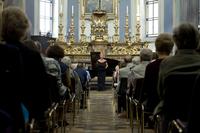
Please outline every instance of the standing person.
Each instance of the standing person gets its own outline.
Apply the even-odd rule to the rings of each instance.
[[[104,59],[104,56],[102,52],[100,54],[100,59],[97,60],[97,65],[98,75],[97,73],[98,79],[98,90],[101,91],[105,89],[105,81],[106,73],[106,69],[108,66],[107,61],[108,60]]]

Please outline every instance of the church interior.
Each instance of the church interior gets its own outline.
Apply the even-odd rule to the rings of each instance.
[[[22,60],[20,72],[24,72],[24,75],[20,74],[17,78],[22,76],[26,86],[32,86],[38,88],[28,93],[34,92],[28,97],[23,97],[26,93],[17,95],[24,119],[23,126],[14,123],[19,119],[15,113],[4,110],[4,104],[10,108],[8,103],[1,102],[5,98],[0,98],[0,132],[5,133],[15,133],[13,132],[28,133],[138,133],[193,133],[198,127],[194,121],[198,118],[196,105],[198,100],[195,101],[200,94],[199,89],[200,65],[199,45],[200,11],[200,0],[0,0],[0,43],[9,45],[15,43],[26,44],[30,51],[37,52],[48,76],[47,80],[43,81],[44,78],[37,68],[38,63],[34,63],[36,59],[16,45],[19,55]],[[13,19],[16,23],[4,22],[9,19],[7,15],[13,11],[13,17],[18,10],[22,11],[24,14],[17,13],[25,17],[28,21],[25,35],[18,40],[18,36],[22,30],[17,28],[24,26],[25,20],[20,20],[22,17],[17,16],[19,21]],[[3,57],[9,54],[4,51],[0,58],[3,62],[1,68],[0,80],[4,76],[9,79],[8,83],[12,84],[12,75],[7,75],[11,65],[7,61],[5,66]],[[152,111],[148,109],[148,99],[153,97],[152,105],[157,97],[161,101],[156,101]],[[46,89],[50,94],[50,96],[39,97],[42,87]],[[46,102],[40,102],[46,97],[54,97]],[[195,56],[193,52],[188,55],[183,54],[187,50],[189,54],[189,50],[195,51]],[[13,118],[12,122],[9,118],[4,117],[5,113]],[[43,82],[48,82],[48,87],[39,84]],[[191,94],[186,101],[183,97]],[[9,13],[9,7],[17,7],[17,9],[10,9]],[[4,81],[8,82],[5,79],[0,82],[4,86]],[[26,78],[32,77],[30,83]],[[37,69],[27,75],[32,69]],[[159,112],[160,108],[163,108],[163,112]],[[46,104],[47,109],[41,104]],[[174,95],[180,95],[179,99]],[[32,47],[30,40],[34,43]],[[170,57],[169,61],[164,59]],[[159,102],[162,104],[159,109]],[[189,117],[182,117],[187,114]],[[3,74],[3,72],[6,67],[8,67]],[[38,83],[34,80],[38,78]],[[31,60],[26,61],[27,57]],[[6,127],[1,126],[8,124]],[[59,93],[55,89],[59,89]],[[60,91],[65,91],[64,94]]]

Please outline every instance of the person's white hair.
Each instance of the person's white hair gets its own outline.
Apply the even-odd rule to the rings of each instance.
[[[68,66],[70,67],[71,65],[71,61],[70,57],[66,56],[65,56],[61,59],[61,63],[62,62]]]
[[[10,6],[5,8],[4,9],[2,13],[2,37],[5,41],[9,42],[13,41],[13,42],[17,41],[21,41],[26,37],[28,30],[30,26],[30,23],[28,18],[26,14],[19,8],[14,6]]]
[[[147,48],[142,48],[140,52],[140,57],[141,61],[150,61],[152,58],[153,53],[151,49]]]
[[[138,65],[140,62],[140,56],[134,56],[132,60],[133,64]]]

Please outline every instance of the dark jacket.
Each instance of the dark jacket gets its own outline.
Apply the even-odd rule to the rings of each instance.
[[[21,105],[20,103],[21,99],[20,94],[22,88],[23,80],[23,70],[22,72],[23,67],[21,58],[19,50],[16,47],[8,45],[4,45],[0,44],[0,132],[4,132],[6,127],[7,129],[9,126],[9,130],[13,132],[17,132],[21,129],[22,133],[24,130],[24,119],[22,113]]]
[[[44,67],[43,61],[39,53],[30,49],[23,44],[19,42],[14,42],[16,43],[10,43],[8,44],[16,46],[19,50],[22,56],[23,65],[24,71],[24,85],[22,90],[21,91],[22,100],[24,104],[27,108],[29,112],[30,116],[30,118],[41,119],[43,119],[44,113],[50,105],[49,92],[50,94],[48,87],[47,75],[45,69],[45,65]]]

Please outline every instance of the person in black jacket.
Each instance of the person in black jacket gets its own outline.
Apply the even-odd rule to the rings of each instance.
[[[23,44],[22,42],[26,35],[30,25],[27,17],[25,13],[20,9],[19,8],[10,6],[10,7],[5,8],[2,13],[2,37],[6,44],[12,45],[18,48],[22,56],[23,67],[24,73],[24,78],[23,87],[22,87],[17,90],[20,95],[20,98],[22,102],[28,110],[30,115],[29,119],[35,118],[37,122],[38,121],[44,120],[44,113],[50,106],[49,91],[47,86],[48,86],[47,76],[43,62],[43,61],[39,53],[30,49]]]
[[[20,94],[17,88],[21,88],[23,83],[23,69],[22,71],[23,66],[20,53],[18,49],[15,47],[8,45],[6,45],[0,44],[0,59],[1,63],[0,68],[0,115],[0,132],[3,133],[8,131],[11,132],[23,132],[25,131],[24,122],[24,117],[23,117],[20,99]]]

